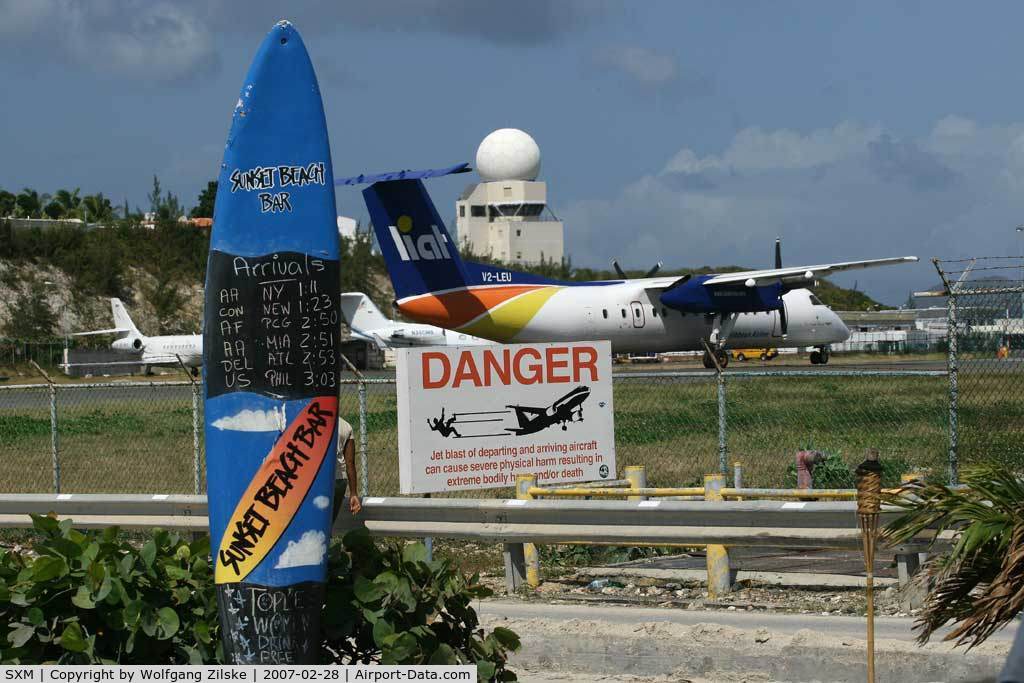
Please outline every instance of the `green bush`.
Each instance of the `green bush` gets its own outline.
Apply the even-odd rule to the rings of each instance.
[[[84,533],[73,529],[72,521],[33,516],[37,539],[30,552],[0,551],[0,623],[7,624],[7,634],[0,633],[0,662],[5,664],[86,663],[152,664],[209,664],[223,662],[207,536],[190,543],[173,532],[158,531],[138,539],[129,539],[116,528]],[[476,664],[480,680],[517,680],[506,667],[507,654],[519,648],[518,635],[500,627],[487,634],[481,627],[470,602],[492,594],[473,577],[463,575],[446,560],[427,561],[423,544],[374,543],[364,531],[355,531],[330,549],[324,625],[323,660],[332,663]]]
[[[812,488],[831,488],[850,489],[856,486],[855,465],[851,466],[845,462],[840,452],[825,452],[825,460],[819,463],[814,469],[812,475]],[[913,469],[907,461],[900,457],[880,458],[883,470],[882,475],[883,486],[887,488],[899,487],[902,474],[909,472]],[[790,463],[787,468],[785,484],[787,488],[795,488],[797,479],[795,463]]]

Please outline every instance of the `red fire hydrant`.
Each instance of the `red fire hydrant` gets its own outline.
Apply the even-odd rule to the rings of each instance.
[[[813,488],[813,470],[816,465],[825,460],[825,454],[819,451],[800,450],[796,454],[797,489],[809,489]]]

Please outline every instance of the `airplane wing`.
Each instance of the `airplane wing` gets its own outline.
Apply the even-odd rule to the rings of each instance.
[[[90,335],[113,334],[127,333],[132,331],[126,328],[112,328],[108,329],[74,333],[70,336],[86,336]]]
[[[742,283],[748,286],[760,286],[780,282],[788,284],[796,284],[813,281],[816,277],[823,277],[839,272],[888,265],[917,262],[918,258],[914,256],[907,256],[816,265],[746,271],[716,275],[702,283],[706,286],[724,285]]]

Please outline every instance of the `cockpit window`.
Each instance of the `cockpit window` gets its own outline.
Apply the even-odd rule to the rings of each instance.
[[[814,305],[824,305],[814,294],[810,294],[810,302]]]

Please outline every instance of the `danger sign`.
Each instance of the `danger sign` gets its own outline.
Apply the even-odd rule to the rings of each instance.
[[[614,479],[615,463],[610,342],[588,342],[458,347],[405,348],[397,351],[399,457],[401,492],[405,494],[514,486],[517,475],[534,474],[540,483],[563,483]]]

